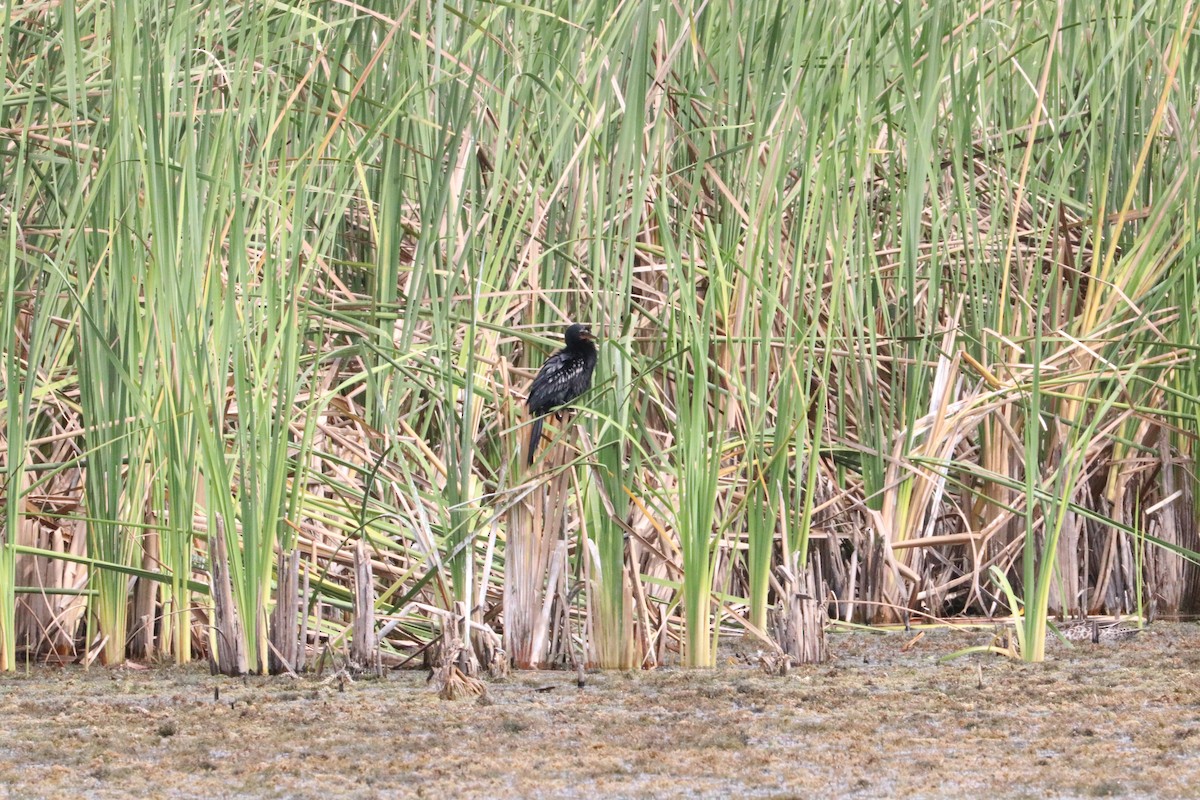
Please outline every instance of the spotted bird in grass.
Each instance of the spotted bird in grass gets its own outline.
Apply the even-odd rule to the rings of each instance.
[[[541,439],[544,416],[555,409],[564,406],[589,389],[598,355],[594,337],[586,324],[575,323],[566,328],[564,336],[566,346],[548,358],[542,366],[531,386],[527,402],[530,413],[535,416],[532,427],[529,445],[528,464],[533,464],[537,447]]]

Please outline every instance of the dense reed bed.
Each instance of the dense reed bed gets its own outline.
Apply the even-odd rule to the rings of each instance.
[[[3,537],[0,542],[0,668],[12,670],[23,656],[102,662],[210,657],[223,672],[324,668],[330,660],[397,664],[424,653],[463,667],[711,665],[721,634],[775,635],[793,598],[810,598],[834,619],[880,624],[974,615],[1012,620],[1011,654],[1041,660],[1049,615],[1180,615],[1197,606],[1194,442],[1200,420],[1197,327],[1198,5],[1172,2],[977,3],[415,3],[383,12],[350,2],[176,3],[43,1],[4,5],[0,52],[0,358]],[[547,424],[554,443],[525,469],[526,385],[569,320],[586,320],[603,339],[595,384],[573,416]]]

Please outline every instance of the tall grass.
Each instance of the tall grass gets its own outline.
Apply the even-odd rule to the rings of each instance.
[[[4,536],[0,543],[0,670],[9,671],[15,667],[16,631],[15,627],[16,533],[19,522],[20,498],[23,493],[25,437],[25,422],[20,415],[29,404],[18,401],[20,380],[17,352],[16,251],[16,228],[10,215],[5,253],[6,272],[5,301],[0,312],[0,336],[4,336],[5,361],[3,366],[6,445],[9,450],[5,460],[5,513]]]
[[[1198,424],[1196,269],[1196,10],[1173,3],[699,4],[423,3],[384,13],[349,3],[75,4],[5,5],[0,96],[4,502],[0,563],[0,668],[53,649],[186,660],[231,633],[210,627],[236,613],[246,669],[265,670],[277,555],[299,548],[309,588],[305,613],[311,651],[336,651],[349,637],[353,539],[370,544],[383,654],[399,663],[449,631],[465,641],[514,619],[522,657],[543,664],[581,651],[592,664],[713,663],[715,633],[742,618],[763,631],[781,568],[803,571],[835,615],[879,623],[928,616],[1018,614],[1023,657],[1042,658],[1047,615],[1189,613],[1196,609],[1193,453]],[[590,321],[604,339],[595,387],[531,473],[519,469],[523,393],[553,334],[570,320]],[[504,582],[508,556],[522,561],[523,588]]]

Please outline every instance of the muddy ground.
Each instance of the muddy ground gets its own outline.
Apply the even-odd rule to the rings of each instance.
[[[203,667],[176,669],[33,668],[26,674],[0,678],[0,797],[450,797],[816,797],[1137,797],[1200,798],[1200,625],[1157,623],[1132,640],[1111,644],[1051,644],[1048,662],[1030,666],[994,656],[971,656],[939,664],[939,656],[991,639],[986,631],[929,630],[906,652],[916,633],[830,635],[831,663],[772,678],[728,655],[719,670],[591,674],[581,690],[573,673],[520,673],[490,686],[487,701],[442,701],[426,687],[424,673],[397,670],[380,679],[322,682],[315,679],[211,677]]]

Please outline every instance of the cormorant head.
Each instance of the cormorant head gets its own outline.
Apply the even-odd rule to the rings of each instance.
[[[564,336],[565,342],[568,347],[576,346],[583,342],[594,342],[595,338],[590,329],[590,325],[579,323],[575,323],[566,328]]]

